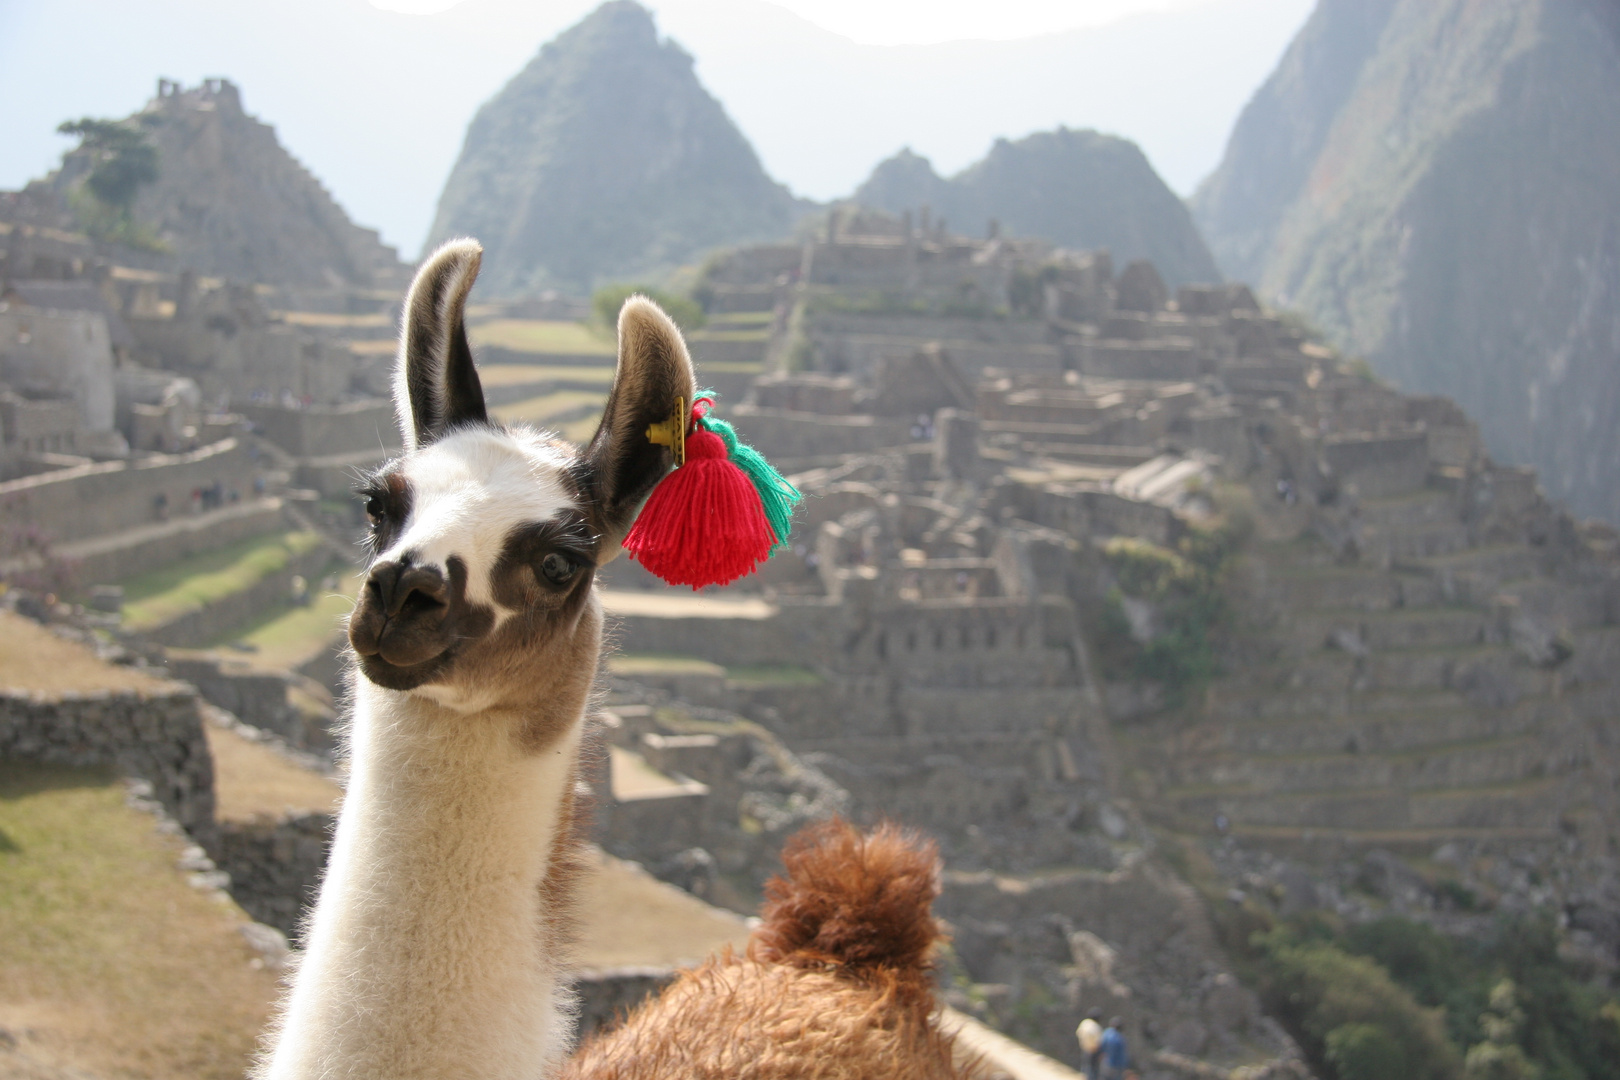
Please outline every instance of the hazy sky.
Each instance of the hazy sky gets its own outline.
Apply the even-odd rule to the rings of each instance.
[[[1134,15],[1192,9],[1208,0],[1001,0],[993,3],[986,0],[770,0],[808,22],[863,45],[922,45],[961,40],[1006,40],[1105,24]],[[415,14],[433,14],[451,10],[465,0],[369,0],[378,9]]]
[[[880,160],[909,145],[948,176],[981,157],[994,140],[1056,127],[1095,128],[1136,140],[1170,186],[1186,195],[1217,163],[1234,120],[1308,14],[1314,0],[673,0],[646,0],[664,32],[694,56],[696,74],[754,144],[767,171],[798,194],[824,201],[849,194]],[[0,188],[14,188],[53,169],[68,141],[53,130],[66,117],[127,115],[151,98],[160,75],[194,85],[204,77],[225,76],[240,85],[247,111],[276,127],[283,144],[320,179],[357,222],[377,228],[410,259],[417,254],[471,116],[551,38],[591,10],[594,0],[311,0],[0,0]],[[424,15],[384,8],[434,7]]]

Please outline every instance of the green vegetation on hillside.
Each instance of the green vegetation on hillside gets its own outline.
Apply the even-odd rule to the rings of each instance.
[[[321,542],[317,533],[293,531],[251,538],[184,560],[171,566],[137,576],[124,583],[126,601],[124,609],[125,626],[135,631],[164,625],[185,614],[206,607],[209,603],[242,591],[286,567],[291,559],[314,549]]]
[[[1099,656],[1111,677],[1156,682],[1164,687],[1170,704],[1177,704],[1218,672],[1215,637],[1230,615],[1222,590],[1225,571],[1246,534],[1241,525],[1191,529],[1172,550],[1138,538],[1117,537],[1106,544],[1102,556],[1116,583],[1104,598],[1099,639]]]
[[[1239,907],[1224,903],[1214,908],[1222,935],[1247,979],[1256,985],[1269,1012],[1290,1030],[1324,1080],[1383,1080],[1389,1076],[1471,1080],[1612,1080],[1620,1076],[1620,996],[1589,983],[1585,972],[1559,955],[1559,932],[1548,914],[1503,914],[1490,933],[1476,939],[1451,936],[1422,923],[1394,915],[1352,926],[1321,910],[1283,921],[1250,900]]]
[[[64,121],[57,129],[57,133],[80,138],[78,151],[88,158],[91,166],[80,187],[71,192],[70,200],[81,227],[94,237],[150,250],[164,249],[150,229],[139,225],[133,217],[133,203],[140,189],[159,177],[158,151],[141,127],[133,123],[85,117],[76,121]]]
[[[352,611],[360,580],[356,573],[341,573],[338,589],[315,588],[308,603],[275,605],[247,624],[236,628],[213,643],[214,647],[241,644],[251,648],[255,662],[266,667],[295,667],[317,652],[341,630],[344,618]]]
[[[609,328],[616,327],[620,311],[625,301],[632,295],[642,295],[658,304],[685,333],[704,327],[705,315],[702,306],[691,298],[648,285],[619,283],[604,286],[593,293],[592,300],[593,314],[600,325]]]

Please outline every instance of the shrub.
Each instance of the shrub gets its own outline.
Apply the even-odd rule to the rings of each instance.
[[[615,327],[623,304],[632,295],[643,295],[657,303],[684,333],[699,329],[705,324],[706,318],[703,308],[694,300],[646,285],[614,284],[597,289],[592,295],[592,310],[597,321],[610,328]]]
[[[1261,935],[1257,943],[1265,955],[1261,990],[1270,1010],[1290,1028],[1311,1060],[1334,1080],[1354,1080],[1379,1075],[1455,1080],[1461,1077],[1461,1062],[1453,1044],[1447,1039],[1439,1009],[1425,1009],[1377,963],[1322,942],[1301,943],[1284,929]],[[1401,1067],[1388,1073],[1362,1072],[1398,1056]]]
[[[1408,1075],[1408,1062],[1405,1048],[1389,1036],[1381,1027],[1364,1023],[1348,1023],[1332,1030],[1326,1037],[1324,1056],[1341,1080],[1387,1080]]]
[[[1161,683],[1171,703],[1180,703],[1190,691],[1215,675],[1218,667],[1212,638],[1229,613],[1220,588],[1225,569],[1239,541],[1232,529],[1194,529],[1181,539],[1175,552],[1141,539],[1115,538],[1104,548],[1104,557],[1119,585],[1106,599],[1102,615],[1103,654],[1115,667],[1124,667],[1132,677]],[[1132,643],[1123,608],[1127,598],[1148,603],[1154,614],[1154,632],[1149,641]]]
[[[85,118],[60,124],[57,132],[80,138],[80,150],[88,156],[92,167],[81,184],[68,193],[69,204],[80,227],[93,237],[148,250],[167,250],[149,227],[137,223],[133,216],[133,204],[140,188],[158,178],[158,151],[140,127],[129,123]]]

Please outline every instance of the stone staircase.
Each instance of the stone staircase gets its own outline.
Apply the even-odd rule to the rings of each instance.
[[[1119,735],[1151,814],[1176,831],[1209,835],[1223,829],[1272,843],[1294,841],[1308,848],[1326,838],[1426,854],[1447,840],[1542,841],[1575,832],[1594,813],[1596,774],[1589,751],[1596,729],[1620,711],[1620,628],[1605,624],[1606,601],[1547,569],[1546,555],[1525,543],[1473,547],[1450,492],[1429,490],[1360,504],[1359,559],[1346,565],[1324,545],[1302,538],[1256,545],[1242,568],[1241,624],[1270,647],[1270,659],[1210,685],[1198,705],[1124,729]],[[1572,653],[1551,662],[1525,646],[1521,604]]]

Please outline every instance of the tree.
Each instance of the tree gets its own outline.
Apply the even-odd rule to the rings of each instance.
[[[1516,1042],[1525,1022],[1525,1013],[1518,1007],[1516,988],[1512,980],[1504,978],[1491,991],[1488,1008],[1479,1018],[1480,1026],[1487,1038],[1468,1049],[1465,1060],[1466,1080],[1538,1080],[1539,1071]]]
[[[671,317],[684,333],[703,327],[706,320],[703,308],[693,300],[645,285],[615,284],[597,289],[592,297],[593,312],[597,320],[609,328],[616,326],[620,308],[628,297],[639,294],[653,300]]]
[[[125,123],[86,117],[76,121],[62,122],[57,133],[80,137],[80,148],[90,156],[92,167],[84,186],[104,205],[128,215],[140,187],[158,179],[158,153],[144,132]]]

